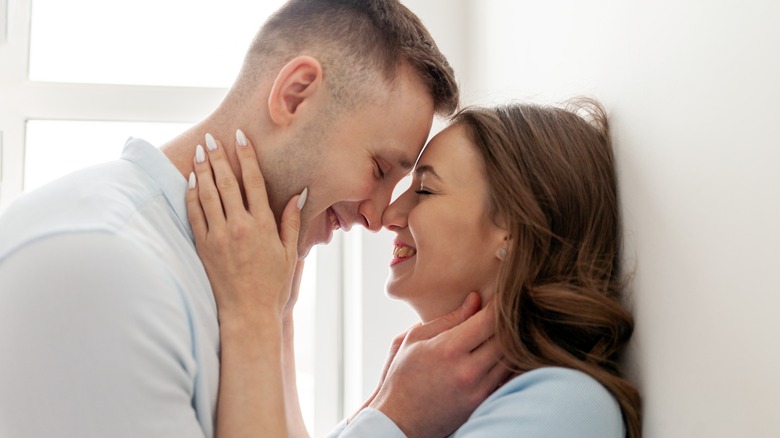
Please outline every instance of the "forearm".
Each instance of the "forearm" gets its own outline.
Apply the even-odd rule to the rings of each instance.
[[[282,363],[282,325],[279,316],[267,311],[264,315],[257,313],[251,318],[223,320],[220,330],[221,346],[221,359],[220,386],[217,413],[216,436],[220,438],[253,437],[258,436],[287,437],[288,433],[285,417],[285,408]]]
[[[297,377],[294,346],[294,325],[292,316],[284,319],[282,326],[283,333],[282,352],[282,366],[284,378],[285,403],[287,418],[287,425],[290,436],[296,438],[308,438],[309,434],[305,426],[299,400],[297,385]]]

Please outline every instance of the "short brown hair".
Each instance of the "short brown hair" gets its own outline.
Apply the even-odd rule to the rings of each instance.
[[[494,221],[505,226],[511,238],[507,257],[501,268],[496,294],[497,334],[506,362],[514,372],[521,373],[545,366],[562,366],[585,372],[609,390],[620,404],[628,438],[641,437],[640,397],[637,389],[621,376],[617,359],[631,337],[634,325],[633,317],[620,300],[623,287],[620,271],[621,227],[613,156],[606,113],[599,103],[591,99],[577,99],[564,107],[518,104],[489,108],[466,109],[454,117],[454,123],[463,125],[482,158],[489,189],[488,212]]]
[[[268,19],[255,38],[246,57],[242,76],[262,74],[278,68],[296,56],[309,55],[319,60],[323,67],[325,79],[337,104],[341,106],[353,105],[365,97],[361,93],[379,77],[389,83],[394,79],[400,65],[406,63],[416,72],[419,80],[428,90],[433,100],[436,113],[447,117],[458,108],[459,93],[453,70],[418,17],[397,0],[290,0]]]

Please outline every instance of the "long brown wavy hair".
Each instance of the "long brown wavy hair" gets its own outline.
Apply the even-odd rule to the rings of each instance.
[[[597,101],[583,98],[571,101],[562,107],[527,104],[515,104],[493,108],[468,108],[453,116],[453,123],[463,125],[482,156],[490,193],[488,212],[492,219],[506,228],[510,236],[507,257],[501,268],[496,296],[497,334],[509,367],[518,374],[546,366],[562,366],[587,373],[610,391],[620,404],[628,438],[641,438],[641,402],[638,390],[621,375],[618,358],[633,333],[634,319],[622,302],[623,281],[620,270],[621,227],[613,155],[606,112]]]

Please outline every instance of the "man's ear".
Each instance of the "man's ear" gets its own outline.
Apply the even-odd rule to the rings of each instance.
[[[285,126],[290,124],[303,105],[323,87],[323,73],[321,64],[316,59],[309,56],[298,56],[287,63],[279,72],[272,86],[268,101],[270,117],[275,124]]]

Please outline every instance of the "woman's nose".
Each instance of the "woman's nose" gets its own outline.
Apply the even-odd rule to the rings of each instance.
[[[404,193],[386,208],[382,217],[382,225],[387,229],[391,231],[396,231],[407,227],[408,210],[409,198],[408,193]]]

